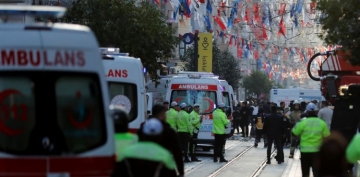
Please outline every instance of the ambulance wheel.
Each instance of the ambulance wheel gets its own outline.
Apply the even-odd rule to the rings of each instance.
[[[209,147],[202,147],[202,150],[207,152],[211,150],[211,148]]]

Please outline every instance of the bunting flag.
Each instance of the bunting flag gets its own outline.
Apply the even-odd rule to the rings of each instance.
[[[282,16],[281,19],[281,20],[279,24],[279,28],[280,28],[278,32],[278,37],[280,37],[281,33],[285,38],[286,36],[286,27]]]
[[[278,11],[278,15],[284,15],[285,14],[286,4],[285,3],[281,3],[280,8]]]
[[[213,17],[215,21],[219,26],[222,30],[226,30],[226,26],[224,22],[217,16],[213,16]]]

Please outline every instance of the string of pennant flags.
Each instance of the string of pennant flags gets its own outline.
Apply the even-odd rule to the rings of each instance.
[[[171,7],[168,15],[169,21],[184,25],[184,19],[192,19],[194,28],[196,31],[213,33],[213,37],[220,39],[229,46],[229,50],[236,55],[238,59],[244,60],[248,59],[255,60],[259,68],[267,74],[270,79],[277,79],[282,80],[290,76],[295,79],[303,80],[308,77],[307,74],[303,68],[307,63],[311,56],[317,52],[321,52],[334,49],[338,46],[330,46],[324,47],[316,41],[313,41],[316,36],[319,24],[318,20],[322,14],[316,10],[316,2],[309,0],[235,0],[231,1],[227,0],[164,0],[164,3],[169,3]],[[312,72],[316,72],[323,58],[319,58],[314,64],[312,68]],[[160,0],[154,0],[154,3],[160,5]],[[246,73],[250,74],[251,70],[247,69]]]

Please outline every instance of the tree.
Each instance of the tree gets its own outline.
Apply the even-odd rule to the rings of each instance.
[[[157,7],[146,1],[136,4],[134,0],[78,0],[68,11],[64,17],[63,21],[73,23],[86,25],[90,27],[97,37],[100,46],[105,47],[119,47],[121,51],[128,53],[132,56],[140,58],[143,64],[147,69],[153,80],[157,78],[156,72],[161,66],[157,63],[157,59],[166,60],[174,55],[172,54],[175,47],[179,42],[178,37],[174,36],[174,29],[166,23],[166,18]]]
[[[267,75],[260,71],[254,71],[248,76],[244,77],[243,82],[243,84],[242,84],[245,89],[248,90],[248,93],[257,95],[258,96],[262,93],[266,94],[271,90],[272,86],[272,82],[269,80]]]
[[[215,42],[213,44],[213,57],[212,70],[214,74],[219,76],[220,79],[223,79],[227,81],[235,90],[240,87],[240,81],[241,77],[240,73],[239,66],[237,59],[228,51],[223,51],[225,52],[220,51],[220,50]],[[186,50],[185,54],[181,57],[181,61],[185,62],[185,69],[189,71],[192,71],[194,67],[194,50],[193,46],[192,46],[187,49]]]
[[[328,44],[337,44],[342,46],[342,49],[347,51],[351,54],[349,58],[350,63],[354,65],[360,65],[360,53],[358,52],[360,49],[360,34],[358,29],[360,29],[359,17],[360,9],[360,4],[358,0],[348,0],[344,1],[330,0],[318,0],[317,7],[323,14],[320,19],[320,23],[322,24],[322,29],[323,31],[320,36]]]

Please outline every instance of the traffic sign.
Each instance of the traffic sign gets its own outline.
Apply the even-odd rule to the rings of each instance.
[[[182,37],[183,42],[186,44],[190,44],[194,42],[194,39],[193,34],[189,33],[185,33]]]

